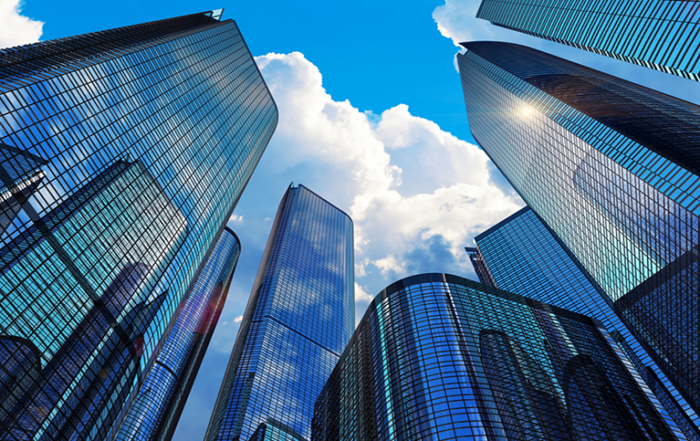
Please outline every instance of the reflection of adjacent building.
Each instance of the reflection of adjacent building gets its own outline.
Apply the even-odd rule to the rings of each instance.
[[[251,437],[249,441],[308,441],[302,437],[291,428],[271,418],[265,422],[260,424]]]
[[[697,35],[700,29],[697,17],[698,6],[693,2],[687,1],[669,2],[665,0],[650,0],[635,2],[623,0],[607,0],[603,2],[591,0],[562,0],[554,2],[549,0],[483,0],[477,14],[481,18],[503,27],[647,67],[691,79],[700,80],[700,67],[697,61]]]
[[[471,131],[478,142],[529,205],[575,257],[622,319],[695,413],[700,409],[699,340],[688,336],[698,336],[700,320],[699,296],[697,247],[700,224],[700,170],[696,145],[700,138],[699,107],[692,104],[526,47],[505,43],[477,42],[464,44],[468,52],[458,57]],[[656,303],[661,309],[650,312]]]
[[[117,420],[118,414],[117,410],[122,408],[140,371],[146,331],[168,294],[163,293],[152,299],[142,301],[127,310],[126,316],[117,323],[109,324],[103,317],[97,316],[76,333],[76,342],[67,344],[64,353],[57,354],[45,369],[28,413],[23,414],[22,421],[28,415],[37,422],[36,414],[43,415],[43,409],[49,409],[59,395],[51,393],[74,372],[68,366],[74,369],[86,356],[93,355],[83,366],[85,372],[75,376],[79,381],[69,395],[64,395],[65,403],[57,414],[51,418],[51,426],[42,439],[87,439],[93,430],[103,437],[107,430],[98,428],[112,425]],[[120,291],[131,290],[138,279],[134,268],[127,268],[129,276],[122,274],[114,281],[121,285]],[[108,335],[96,353],[90,353],[91,345]],[[107,335],[107,326],[111,326],[113,332]],[[111,409],[106,412],[102,409]]]
[[[143,336],[164,298],[164,292],[150,301],[149,280],[161,273],[179,245],[187,228],[186,220],[139,162],[117,161],[44,216],[33,220],[33,225],[12,239],[0,252],[0,286],[5,293],[0,314],[9,337],[24,339],[38,354],[31,381],[27,375],[8,382],[9,372],[3,372],[3,381],[13,399],[4,403],[2,426],[20,439],[31,437],[43,426],[48,439],[70,438],[76,434],[114,420],[116,414],[102,415],[100,402],[121,401],[133,382],[144,342]],[[2,365],[17,364],[11,351],[2,351]],[[148,252],[133,246],[137,236]],[[159,238],[165,231],[167,239]],[[112,268],[120,268],[115,275]]]
[[[121,428],[118,440],[169,440],[173,434],[223,307],[234,270],[240,254],[240,243],[234,233],[226,227],[220,237],[198,279],[194,288],[177,315],[177,320],[136,398]]]
[[[250,440],[260,425],[274,421],[288,433],[309,439],[314,402],[336,363],[352,332],[354,324],[353,223],[347,215],[305,187],[300,185],[288,189],[280,204],[220,391],[205,439],[210,440]]]
[[[45,173],[41,170],[41,166],[45,164],[45,160],[22,150],[0,143],[0,182],[2,186],[0,190],[0,237],[7,230],[21,210],[21,205],[25,203],[37,189],[45,177]]]
[[[528,206],[475,237],[477,248],[471,248],[472,262],[479,262],[474,266],[482,282],[489,285],[567,309],[571,311],[599,319],[613,335],[630,358],[639,375],[647,379],[649,369],[656,378],[666,378],[663,373],[618,317],[606,296],[594,286],[575,262],[563,245]],[[678,401],[685,403],[669,381],[653,380],[656,395],[675,422],[683,431],[688,439],[700,440],[700,434],[692,421],[685,412],[678,410],[682,407]],[[482,279],[482,274],[488,274],[488,284]]]
[[[583,440],[633,439],[638,440],[678,439],[625,366],[612,339],[599,323],[587,317],[458,277],[444,274],[423,274],[398,281],[381,292],[371,304],[316,403],[312,436],[313,440],[464,439],[514,440],[538,439]]]
[[[0,50],[0,219],[0,341],[2,345],[2,387],[25,391],[0,398],[1,413],[15,409],[29,386],[25,379],[39,376],[71,350],[81,353],[59,373],[62,379],[40,405],[32,422],[13,422],[17,431],[37,427],[33,440],[63,432],[71,439],[113,439],[176,320],[174,316],[190,293],[276,127],[278,114],[275,103],[234,20],[223,19],[221,9]],[[135,288],[113,311],[102,299],[129,266],[136,269]],[[83,347],[72,346],[81,327],[94,318],[101,321]],[[143,333],[137,358],[125,352],[133,333]],[[82,383],[96,377],[115,381],[110,387]],[[129,317],[136,306],[152,305],[145,316]],[[103,370],[102,359],[110,361],[114,368]],[[71,403],[80,397],[81,405]]]

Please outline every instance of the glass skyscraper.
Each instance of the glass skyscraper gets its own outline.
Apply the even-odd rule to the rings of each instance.
[[[476,16],[499,26],[579,48],[698,81],[700,77],[700,47],[698,40],[700,29],[700,4],[696,1],[641,0],[517,0],[483,0]]]
[[[169,440],[173,434],[223,307],[234,270],[240,254],[240,243],[236,235],[226,227],[219,239],[187,300],[177,313],[177,320],[136,398],[121,428],[118,440],[143,441]]]
[[[632,439],[637,440],[676,439],[676,433],[666,425],[657,408],[647,397],[625,366],[625,357],[599,322],[584,316],[458,277],[444,274],[423,274],[398,281],[380,293],[368,309],[316,403],[313,424],[313,440],[484,440],[587,440]]]
[[[351,336],[354,328],[354,280],[353,223],[346,214],[304,186],[288,188],[280,204],[222,384],[206,435],[205,440],[310,439],[314,403]]]
[[[463,44],[469,51],[458,57],[470,127],[476,140],[527,203],[570,250],[631,331],[694,410],[700,409],[700,323],[698,263],[698,240],[700,192],[695,139],[700,136],[700,107],[538,51],[507,43],[477,42]]]
[[[0,431],[5,439],[112,439],[144,376],[148,373],[181,305],[194,288],[213,246],[277,125],[277,108],[234,21],[220,21],[221,11],[214,11],[0,50],[0,342]]]
[[[689,440],[700,440],[700,433],[694,423],[682,409],[688,406],[669,381],[661,381],[665,376],[615,313],[608,298],[589,280],[565,247],[529,207],[525,207],[482,233],[475,237],[477,248],[468,249],[473,262],[480,278],[483,283],[594,318],[600,320],[632,362],[637,372],[654,392],[669,414],[681,429]]]

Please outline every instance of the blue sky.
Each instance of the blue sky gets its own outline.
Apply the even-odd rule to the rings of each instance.
[[[473,141],[469,133],[459,76],[454,66],[455,41],[490,40],[510,41],[531,46],[698,103],[700,92],[696,83],[491,26],[473,17],[480,1],[470,0],[329,2],[325,1],[188,2],[176,0],[96,2],[69,0],[26,0],[17,15],[17,0],[0,0],[0,47],[50,39],[224,7],[224,18],[235,18],[270,87],[280,110],[280,125],[228,225],[240,236],[243,250],[225,308],[176,433],[176,441],[202,439],[213,406],[279,200],[290,182],[303,183],[350,214],[355,222],[356,258],[356,320],[360,319],[372,296],[396,279],[422,272],[444,272],[475,277],[462,246],[472,245],[472,237],[519,209],[523,203]]]

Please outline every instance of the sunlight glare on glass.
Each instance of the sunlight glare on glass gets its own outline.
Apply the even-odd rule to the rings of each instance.
[[[535,115],[536,111],[533,107],[528,104],[523,103],[518,109],[517,111],[519,116],[526,119],[530,118]]]

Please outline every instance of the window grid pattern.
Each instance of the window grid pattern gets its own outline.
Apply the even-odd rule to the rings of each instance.
[[[252,436],[249,441],[307,441],[301,437],[288,427],[272,419],[268,419],[268,422],[261,424]]]
[[[444,274],[425,274],[408,278],[391,285],[374,299],[316,403],[312,440],[419,439],[423,440],[634,439],[676,439],[659,414],[627,370],[613,347],[614,343],[605,330],[589,318],[468,280]]]
[[[301,185],[288,188],[281,202],[241,326],[206,435],[205,440],[249,440],[261,424],[274,420],[304,439],[309,439],[314,403],[350,337],[354,327],[354,292],[353,227],[351,219],[344,213],[305,187]]]
[[[0,69],[11,70],[12,75],[3,76],[0,98],[0,177],[4,191],[6,221],[0,240],[0,337],[25,338],[40,351],[40,374],[34,378],[11,378],[4,370],[2,383],[12,390],[12,400],[2,400],[0,428],[17,439],[111,439],[140,378],[150,369],[162,339],[220,229],[226,221],[277,125],[277,108],[234,21],[214,23],[202,14],[196,24],[179,22],[177,30],[157,23],[150,34],[134,39],[131,27],[114,30],[107,48],[96,34],[25,46],[2,52]],[[6,365],[16,351],[0,352],[0,365]],[[95,43],[98,50],[84,49]]]
[[[486,262],[481,254],[477,248],[473,247],[465,247],[465,251],[467,252],[473,267],[478,278],[481,283],[498,288],[498,286],[491,273]]]
[[[640,178],[696,215],[700,215],[700,157],[697,147],[700,136],[700,126],[696,117],[700,108],[696,105],[527,47],[507,43],[476,42],[463,44],[479,57],[477,61],[485,74],[572,133],[599,150]]]
[[[693,252],[698,242],[698,218],[645,180],[641,179],[603,152],[608,146],[598,138],[592,145],[548,116],[549,102],[558,101],[549,95],[531,93],[535,88],[471,51],[459,59],[471,130],[479,143],[528,204],[558,236],[614,304],[622,319],[696,413],[700,407],[698,367],[700,363],[700,344],[687,337],[697,334],[700,323],[698,300],[697,254]],[[678,290],[667,289],[674,282]],[[518,46],[509,45],[508,52]],[[637,294],[628,296],[634,288]],[[663,309],[654,309],[663,303]]]
[[[633,361],[636,371],[632,373],[638,378],[646,377],[646,370],[651,369],[668,390],[665,394],[681,400],[680,395],[632,334],[616,314],[608,298],[592,284],[554,235],[528,206],[474,238],[477,246],[476,252],[499,288],[600,320],[609,331],[624,343],[624,350]],[[678,412],[679,404],[675,403],[671,406],[659,397],[665,409],[662,414],[667,418],[674,417],[668,425],[681,427],[687,440],[700,440],[700,434],[687,415]],[[652,402],[658,399],[649,391]]]
[[[240,255],[240,243],[234,233],[226,227],[217,242],[190,295],[176,314],[177,320],[136,398],[122,426],[117,440],[130,441],[166,440],[171,438],[222,310],[237,261]]]
[[[483,0],[476,16],[503,27],[614,58],[697,81],[700,80],[699,49],[698,36],[700,32],[700,4],[696,1],[638,0]]]

